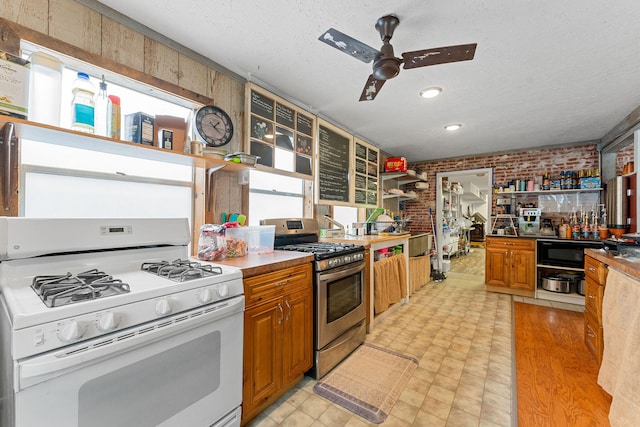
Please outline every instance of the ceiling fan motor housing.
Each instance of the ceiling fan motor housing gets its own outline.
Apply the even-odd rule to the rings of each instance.
[[[402,62],[400,59],[395,57],[394,51],[392,45],[386,40],[380,50],[380,54],[375,57],[373,64],[373,74],[376,79],[381,80],[388,80],[398,75],[400,71],[400,66]]]
[[[376,79],[381,80],[387,80],[397,76],[399,74],[401,61],[397,58],[393,57],[381,57],[375,59],[373,66],[373,75]]]

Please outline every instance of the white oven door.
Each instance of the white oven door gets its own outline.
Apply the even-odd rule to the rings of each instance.
[[[60,427],[87,426],[95,427],[132,426],[209,426],[235,410],[234,420],[222,425],[239,425],[242,390],[242,362],[244,297],[240,296],[223,302],[176,315],[63,349],[17,362],[16,370],[15,427],[36,426]]]

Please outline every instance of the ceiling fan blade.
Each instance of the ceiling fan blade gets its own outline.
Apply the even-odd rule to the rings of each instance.
[[[363,62],[368,63],[372,61],[379,52],[379,51],[335,29],[331,28],[324,33],[319,38],[319,40]]]
[[[462,61],[471,60],[474,58],[475,51],[477,44],[458,45],[436,48],[410,52],[406,52],[402,54],[404,64],[403,68],[408,69],[439,64]]]
[[[377,95],[386,81],[387,80],[381,80],[377,79],[372,75],[370,75],[367,81],[360,97],[359,101],[369,101],[374,100]]]

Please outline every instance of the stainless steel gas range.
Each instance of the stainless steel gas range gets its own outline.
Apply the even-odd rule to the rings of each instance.
[[[364,342],[366,333],[366,312],[364,292],[364,271],[365,263],[363,246],[351,244],[318,242],[319,230],[317,221],[313,219],[290,218],[288,219],[271,219],[260,221],[264,225],[275,225],[275,247],[279,250],[288,250],[312,253],[315,259],[314,266],[314,366],[308,374],[317,379],[321,378]]]
[[[227,426],[240,424],[242,389],[243,312],[244,300],[241,271],[189,258],[188,246],[191,234],[186,219],[46,219],[0,218],[0,426]]]

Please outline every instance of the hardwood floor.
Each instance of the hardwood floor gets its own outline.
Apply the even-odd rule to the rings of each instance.
[[[565,426],[577,427],[582,426],[606,427],[610,425],[607,417],[611,399],[597,384],[598,365],[587,349],[583,341],[584,313],[516,302],[514,308],[517,379],[518,427]]]

